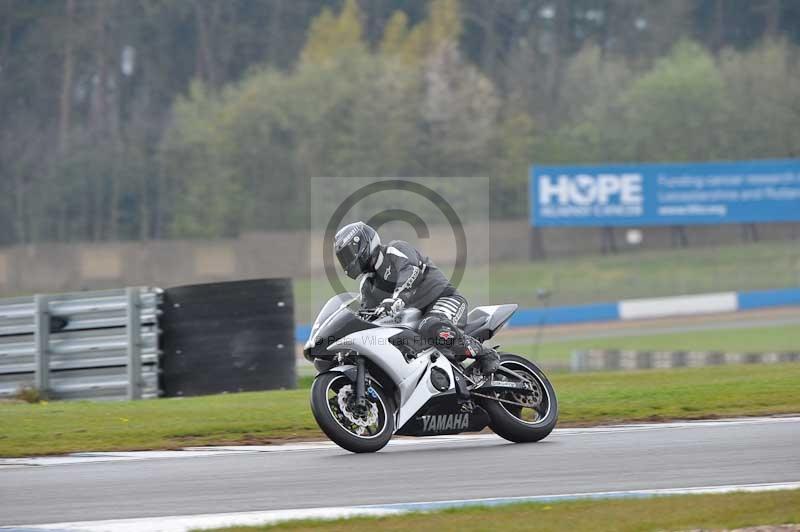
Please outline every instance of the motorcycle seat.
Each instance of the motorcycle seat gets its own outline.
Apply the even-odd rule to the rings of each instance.
[[[477,339],[482,342],[489,339],[509,320],[511,316],[517,309],[519,305],[513,304],[476,307],[467,315],[467,323],[464,329],[465,334]]]
[[[476,332],[485,326],[489,319],[489,315],[476,309],[473,309],[467,316],[467,323],[464,327],[464,333],[474,337]]]
[[[464,328],[465,335],[466,334],[474,337],[476,335],[472,334],[485,326],[489,319],[489,315],[481,312],[476,312],[473,310],[468,314],[467,318],[467,322]]]

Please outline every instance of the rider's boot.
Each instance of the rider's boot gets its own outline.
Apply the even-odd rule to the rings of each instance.
[[[469,358],[473,358],[479,366],[481,373],[487,376],[496,372],[499,367],[500,359],[499,355],[496,350],[485,346],[476,339],[464,334],[465,348],[465,355]]]

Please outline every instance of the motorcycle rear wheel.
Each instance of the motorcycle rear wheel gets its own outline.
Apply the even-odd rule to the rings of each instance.
[[[496,392],[496,397],[516,402],[528,402],[531,406],[527,408],[489,399],[482,399],[481,403],[491,417],[490,428],[497,434],[507,440],[519,443],[540,441],[550,434],[555,427],[558,416],[558,402],[555,392],[549,380],[539,367],[527,358],[507,353],[500,353],[500,366],[517,374],[531,383],[536,393],[529,395],[510,392]],[[497,372],[494,378],[502,378],[504,374]]]
[[[371,385],[376,395],[367,398],[367,413],[360,415],[356,413],[353,399],[355,386],[345,374],[338,372],[330,372],[318,375],[312,384],[311,393],[311,409],[317,424],[330,439],[344,449],[356,453],[376,452],[386,445],[394,433],[394,422],[395,408],[392,400],[376,382]]]

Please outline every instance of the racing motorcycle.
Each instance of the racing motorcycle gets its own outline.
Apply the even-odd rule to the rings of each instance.
[[[360,309],[360,295],[345,292],[331,298],[317,316],[304,349],[304,357],[313,362],[318,372],[311,388],[311,409],[318,425],[329,438],[344,449],[357,453],[378,451],[386,445],[393,435],[418,436],[444,435],[480,431],[488,426],[500,436],[513,442],[534,442],[545,438],[555,427],[558,414],[558,403],[553,387],[541,369],[524,357],[501,352],[499,369],[490,376],[483,375],[473,360],[457,360],[450,351],[422,339],[416,329],[422,317],[419,309],[407,308],[394,315],[384,315],[384,308]],[[482,342],[489,340],[507,322],[519,306],[513,304],[477,307],[470,312],[464,332]]]

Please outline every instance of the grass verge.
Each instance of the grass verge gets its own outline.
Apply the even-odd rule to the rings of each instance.
[[[675,496],[630,500],[593,500],[552,503],[531,503],[487,508],[479,507],[378,518],[358,518],[334,521],[298,521],[269,526],[219,528],[215,532],[242,532],[287,530],[364,531],[380,530],[393,531],[417,530],[444,531],[535,530],[542,532],[570,530],[591,530],[595,532],[633,532],[659,530],[729,529],[770,524],[800,523],[800,490],[763,493],[738,493],[718,495]]]
[[[57,402],[33,404],[18,402],[0,402],[0,457],[39,455],[84,451],[163,449],[216,444],[251,444],[321,437],[308,406],[308,390],[295,390],[245,393],[189,398],[125,402]],[[554,375],[553,380],[560,402],[560,426],[626,422],[775,414],[800,412],[800,364],[734,366],[634,372]]]
[[[543,343],[536,348],[533,344],[510,345],[504,350],[527,356],[534,356],[534,360],[552,362],[569,362],[572,351],[591,349],[621,349],[663,351],[673,350],[700,351],[750,352],[795,351],[800,349],[800,327],[794,325],[695,331],[637,336],[598,338]]]

